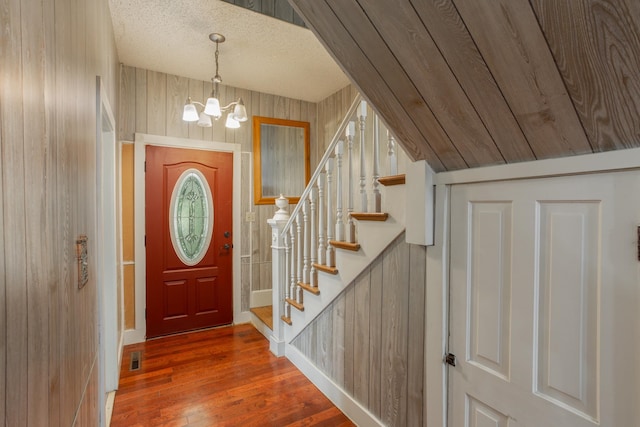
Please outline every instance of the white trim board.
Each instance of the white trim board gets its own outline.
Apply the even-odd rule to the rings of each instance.
[[[134,205],[135,215],[134,219],[135,229],[134,241],[135,245],[135,260],[136,264],[135,275],[135,329],[125,331],[125,344],[144,342],[146,335],[145,304],[146,298],[146,255],[144,243],[145,225],[145,178],[144,174],[145,146],[148,145],[212,151],[229,152],[233,153],[233,186],[232,215],[234,219],[233,224],[233,237],[232,242],[235,248],[232,255],[233,293],[233,309],[234,323],[246,323],[250,317],[248,313],[241,312],[241,285],[240,254],[241,232],[240,228],[241,208],[241,145],[236,143],[216,142],[136,133],[134,145],[134,184],[135,198]]]
[[[434,184],[454,184],[522,179],[548,177],[614,171],[640,168],[640,148],[629,149],[552,159],[540,160],[503,165],[482,167],[448,172],[440,172],[435,175]]]

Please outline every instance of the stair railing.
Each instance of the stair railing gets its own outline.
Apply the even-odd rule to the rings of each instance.
[[[272,266],[283,271],[273,271],[274,314],[279,313],[282,320],[291,324],[291,307],[304,311],[303,298],[304,290],[318,295],[318,270],[335,274],[335,250],[331,242],[341,242],[356,243],[356,230],[353,218],[355,181],[354,174],[354,153],[353,142],[358,136],[359,144],[359,191],[361,212],[368,212],[367,178],[366,171],[371,170],[371,203],[373,212],[381,212],[381,200],[378,179],[380,175],[380,163],[379,122],[376,115],[367,123],[367,105],[358,94],[354,100],[334,135],[303,193],[284,226],[274,227],[274,252],[277,248],[286,260]],[[397,159],[394,138],[387,132],[388,140],[387,147],[389,170],[397,174]],[[366,124],[372,122],[373,130],[371,134],[373,156],[368,167],[367,162],[367,141]],[[345,155],[347,170],[346,183],[344,177]],[[346,218],[344,208],[345,198],[347,202]],[[281,242],[281,247],[276,248],[275,241]],[[275,298],[279,298],[277,310]],[[348,146],[345,153],[345,140]]]

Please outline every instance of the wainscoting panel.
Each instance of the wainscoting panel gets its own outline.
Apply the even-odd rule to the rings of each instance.
[[[323,372],[384,423],[391,426],[419,426],[423,425],[424,341],[426,254],[425,247],[407,244],[403,233],[321,314],[291,343]]]

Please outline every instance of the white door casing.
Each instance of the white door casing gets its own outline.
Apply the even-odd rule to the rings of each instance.
[[[640,425],[640,370],[636,365],[640,350],[640,292],[638,284],[637,227],[640,222],[640,172],[620,172],[579,176],[452,186],[451,196],[450,327],[449,351],[457,356],[457,366],[449,368],[449,421],[452,426],[622,426]]]

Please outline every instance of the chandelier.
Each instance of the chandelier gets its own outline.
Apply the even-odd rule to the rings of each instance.
[[[218,62],[219,54],[219,43],[225,42],[225,36],[218,33],[211,33],[208,38],[216,44],[215,55],[215,76],[211,79],[213,84],[213,89],[205,104],[195,101],[188,97],[183,110],[183,120],[189,122],[197,122],[197,125],[203,127],[212,127],[211,117],[217,120],[222,117],[223,113],[228,112],[225,124],[226,128],[240,128],[240,123],[248,120],[245,106],[241,98],[221,108],[221,106],[218,95],[218,84],[223,81],[218,72],[219,66]],[[199,113],[196,106],[200,106],[203,110]]]

